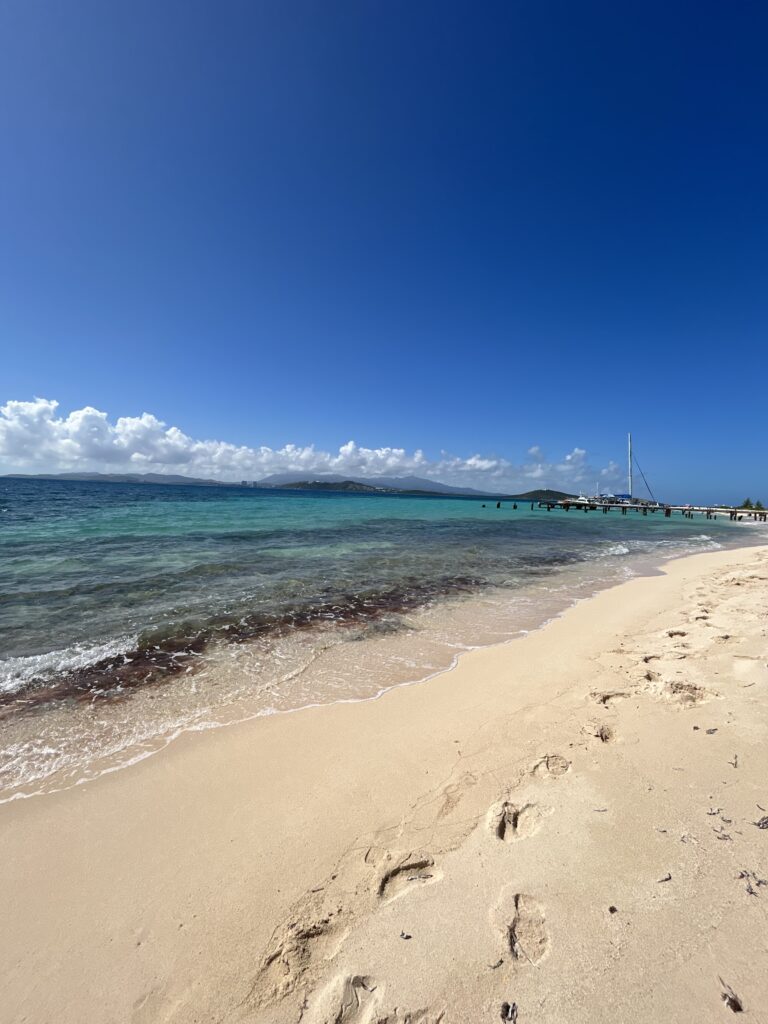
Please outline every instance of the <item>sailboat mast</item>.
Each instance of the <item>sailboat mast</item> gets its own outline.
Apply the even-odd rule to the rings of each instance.
[[[633,483],[632,460],[632,440],[631,433],[628,433],[628,492],[631,498],[633,494]]]

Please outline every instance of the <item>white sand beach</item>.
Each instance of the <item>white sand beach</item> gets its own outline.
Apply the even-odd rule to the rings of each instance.
[[[459,1024],[503,1019],[535,1024],[725,1021],[741,1010],[754,1022],[768,1021],[768,547],[696,555],[667,564],[662,573],[606,590],[521,640],[464,654],[454,670],[372,701],[320,707],[181,738],[143,763],[63,792],[1,806],[0,1019],[8,1024],[150,1024],[154,1022],[268,1022],[272,1024]]]

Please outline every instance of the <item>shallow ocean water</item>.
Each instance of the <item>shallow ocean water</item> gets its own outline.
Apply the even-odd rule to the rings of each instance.
[[[0,491],[0,800],[71,785],[147,756],[184,730],[216,727],[256,715],[286,712],[317,703],[371,698],[391,687],[422,679],[449,666],[462,649],[508,640],[538,626],[575,601],[681,554],[760,542],[764,534],[718,519],[547,511],[478,499],[293,492],[239,488],[4,480]]]

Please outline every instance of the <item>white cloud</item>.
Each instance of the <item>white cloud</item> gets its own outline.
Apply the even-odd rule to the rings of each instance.
[[[603,479],[616,480],[621,478],[623,472],[617,463],[612,460],[610,460],[607,466],[600,470],[600,474]]]
[[[503,458],[473,454],[464,458],[441,451],[439,458],[430,460],[423,451],[389,447],[365,448],[350,440],[335,452],[287,444],[280,449],[242,446],[223,441],[195,439],[146,412],[138,417],[121,417],[112,422],[106,413],[89,406],[62,416],[56,401],[37,399],[30,401],[10,401],[0,408],[0,459],[5,471],[48,472],[82,471],[170,473],[225,480],[260,479],[274,473],[295,472],[300,478],[328,472],[358,477],[415,475],[453,484],[498,490],[528,489],[533,485],[576,489],[600,476],[607,483],[620,475],[614,462],[601,469],[590,467],[585,449],[575,448],[558,462],[547,462],[539,445],[528,449],[529,460],[518,466]]]

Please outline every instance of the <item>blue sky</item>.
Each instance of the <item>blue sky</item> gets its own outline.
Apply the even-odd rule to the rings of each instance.
[[[9,0],[0,7],[0,345],[0,402],[59,401],[59,408],[9,405],[0,422],[0,468],[126,467],[253,473],[285,463],[257,453],[289,445],[335,456],[351,438],[365,451],[404,450],[403,458],[364,457],[361,472],[405,468],[476,484],[483,480],[564,482],[570,453],[586,479],[624,458],[625,431],[633,428],[642,466],[663,498],[711,500],[768,494],[765,412],[768,310],[768,75],[764,58],[768,9],[763,3],[532,3],[211,2],[73,0],[66,4]],[[256,453],[239,461],[200,447],[197,439]],[[355,459],[331,464],[304,454],[302,468],[355,470]]]

